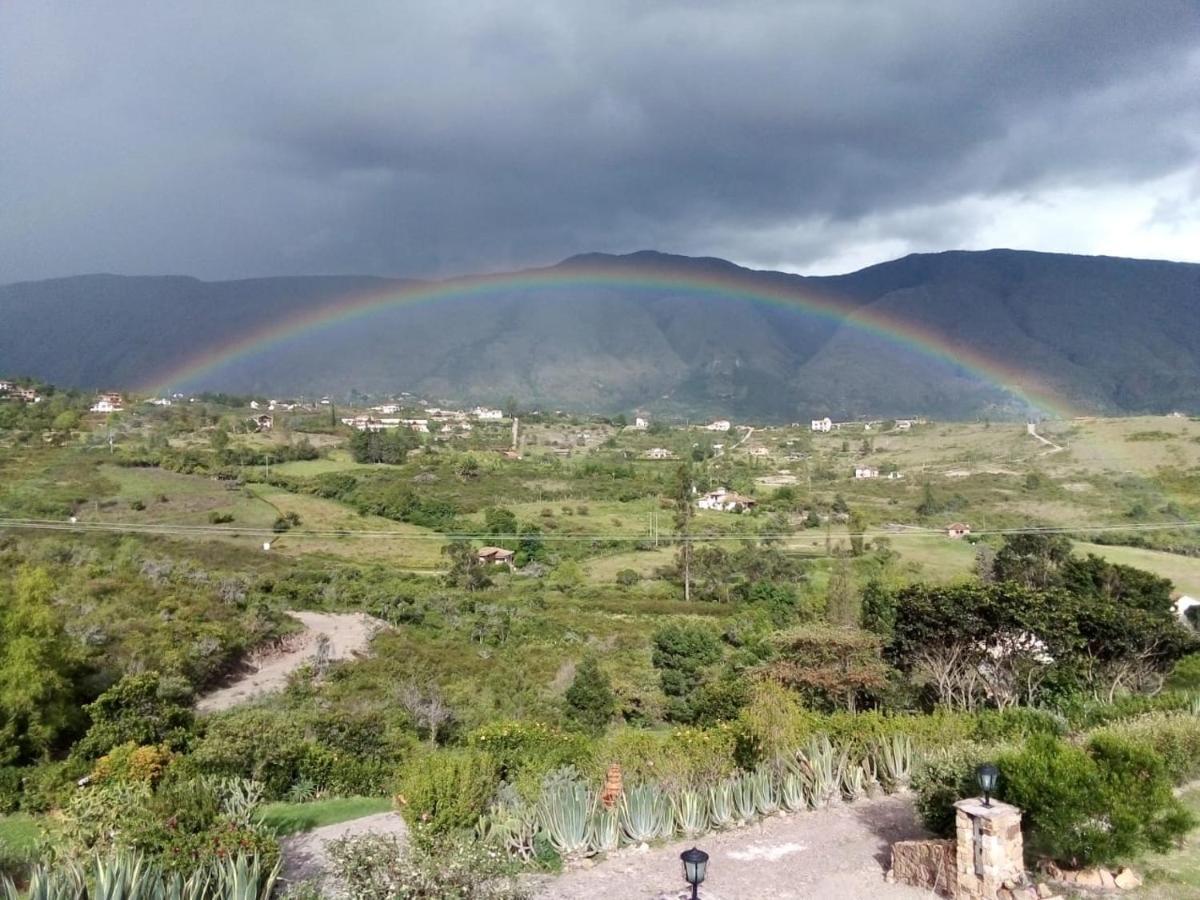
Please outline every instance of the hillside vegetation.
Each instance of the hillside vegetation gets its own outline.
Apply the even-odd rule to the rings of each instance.
[[[723,261],[641,253],[623,257],[591,255],[559,264],[566,286],[535,289],[520,287],[399,306],[302,335],[213,370],[183,387],[280,394],[411,391],[429,397],[499,403],[512,396],[524,405],[613,411],[638,406],[679,415],[734,414],[778,421],[806,420],[812,416],[909,416],[1022,418],[1027,404],[957,364],[851,326],[772,304],[680,288],[635,286],[637,276],[700,279],[716,274],[739,290],[779,289],[834,300],[847,309],[882,313],[940,343],[1020,371],[1075,408],[1097,412],[1200,411],[1200,352],[1192,336],[1200,332],[1200,265],[997,250],[915,255],[843,276],[815,278],[746,270]],[[93,275],[0,286],[0,356],[6,370],[82,387],[111,388],[146,384],[190,360],[312,311],[364,294],[383,297],[406,282],[347,277],[270,278],[206,283],[190,278]],[[618,269],[630,283],[570,286],[571,268]]]

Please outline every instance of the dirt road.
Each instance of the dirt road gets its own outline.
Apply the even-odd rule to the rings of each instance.
[[[199,699],[196,707],[203,712],[222,710],[283,689],[291,673],[312,660],[317,649],[319,635],[329,638],[328,659],[332,661],[348,659],[366,651],[371,638],[385,623],[361,613],[344,614],[297,611],[288,614],[306,626],[302,633],[289,639],[285,647],[277,652],[266,654],[252,662],[254,670],[240,677],[225,687],[212,692]]]
[[[537,900],[657,900],[681,895],[683,888],[679,853],[695,844],[710,854],[708,876],[700,895],[706,900],[845,900],[868,897],[879,900],[929,900],[935,894],[882,880],[890,861],[889,848],[893,841],[924,837],[908,798],[893,796],[828,810],[772,818],[749,827],[640,851],[634,847],[622,850],[590,868],[576,868],[542,885]]]

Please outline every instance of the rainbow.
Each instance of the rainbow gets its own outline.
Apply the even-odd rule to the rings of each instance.
[[[236,339],[205,349],[167,371],[158,373],[138,390],[154,395],[198,382],[227,365],[270,350],[295,338],[396,307],[481,296],[501,291],[567,292],[584,287],[609,287],[661,290],[763,303],[842,323],[969,372],[974,377],[1017,397],[1032,409],[1056,418],[1071,418],[1078,413],[1032,375],[931,329],[875,310],[854,307],[846,302],[797,285],[764,284],[745,271],[699,273],[670,262],[637,263],[607,261],[603,264],[572,260],[558,266],[502,274],[464,277],[356,293],[239,335]]]

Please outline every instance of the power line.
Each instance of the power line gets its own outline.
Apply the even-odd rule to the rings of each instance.
[[[556,534],[551,532],[501,533],[479,532],[408,532],[388,530],[299,529],[277,532],[273,528],[124,522],[67,522],[52,520],[0,518],[0,528],[70,532],[102,532],[175,536],[256,537],[327,539],[345,537],[404,541],[493,540],[518,540],[532,538],[548,542],[635,541],[655,539],[655,532],[611,532]],[[1029,526],[971,531],[971,537],[1040,534],[1108,533],[1163,531],[1200,528],[1200,520],[1170,523],[1082,524],[1051,526]],[[806,531],[789,532],[699,533],[684,536],[668,533],[661,538],[675,542],[712,542],[758,540],[793,540],[804,537]],[[852,533],[865,538],[945,537],[945,529],[898,526],[895,530],[875,529]]]

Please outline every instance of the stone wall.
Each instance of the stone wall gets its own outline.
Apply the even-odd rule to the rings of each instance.
[[[979,798],[956,802],[956,866],[957,872],[955,897],[964,900],[996,900],[1025,883],[1020,809],[997,801],[986,806]]]
[[[931,840],[897,842],[892,845],[892,860],[889,880],[934,891],[945,896],[952,896],[956,883],[956,841],[935,839]]]

